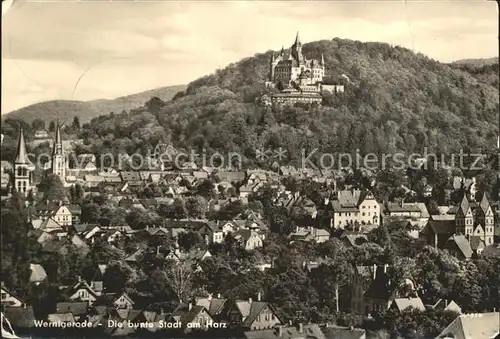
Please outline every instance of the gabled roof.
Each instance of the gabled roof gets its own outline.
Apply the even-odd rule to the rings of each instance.
[[[218,314],[222,311],[224,306],[228,299],[224,298],[197,298],[196,303],[198,305],[204,306],[208,311],[208,313],[212,316],[214,316]]]
[[[425,311],[425,307],[422,301],[419,297],[415,297],[417,298],[398,298],[394,299],[392,304],[391,307],[395,307],[400,311],[402,311],[406,309],[411,307],[415,309],[417,309],[421,311]]]
[[[439,235],[443,234],[446,235],[450,235],[454,233],[455,229],[455,223],[454,218],[452,219],[438,220],[430,219],[428,223],[428,227],[431,228],[434,233]]]
[[[436,339],[445,338],[463,339],[482,338],[488,339],[493,338],[497,338],[500,332],[500,312],[492,312],[490,313],[468,314],[460,315],[437,336]]]
[[[466,237],[463,235],[452,235],[448,240],[448,241],[456,244],[459,250],[465,258],[469,258],[472,256],[473,252],[470,244]]]
[[[206,310],[204,306],[196,305],[194,306],[192,306],[191,310],[189,310],[182,315],[180,321],[184,324],[191,323],[198,315],[204,311],[210,316]]]
[[[485,244],[483,240],[482,240],[480,236],[470,236],[469,238],[470,246],[473,251],[475,251],[479,249],[485,248]]]
[[[297,326],[282,326],[280,330],[278,327],[270,329],[259,330],[249,331],[245,331],[244,334],[245,338],[250,339],[274,339],[272,338],[293,339],[295,338],[300,339],[304,338],[311,339],[326,339],[325,335],[321,329],[318,324],[303,324],[302,334]],[[346,338],[360,339],[360,336],[356,337],[345,337],[333,336],[330,338],[335,338],[348,339]]]
[[[264,309],[269,308],[277,317],[277,314],[271,306],[271,305],[266,302],[261,301],[245,300],[236,300],[235,305],[238,310],[242,316],[244,320],[241,326],[249,328],[253,324],[257,317]]]
[[[30,276],[30,282],[39,282],[44,281],[47,277],[46,271],[44,269],[40,264],[30,264],[31,275]]]
[[[96,298],[97,298],[97,296],[95,292],[87,282],[82,280],[82,281],[77,282],[71,289],[71,293],[73,293],[81,289],[85,289]]]
[[[329,326],[325,328],[323,328],[323,331],[328,338],[343,339],[360,339],[365,338],[366,332],[364,329],[358,328],[345,327],[335,326]]]
[[[120,174],[123,181],[141,181],[141,177],[139,172],[126,171],[122,171]]]
[[[240,172],[234,171],[220,171],[215,174],[215,177],[220,181],[225,181],[233,183],[234,182],[240,182],[244,181],[246,175],[245,172],[241,171]]]

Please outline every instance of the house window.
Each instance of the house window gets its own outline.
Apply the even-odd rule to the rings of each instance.
[[[362,212],[362,216],[365,216],[365,212]]]
[[[1,293],[1,300],[3,300],[7,299],[7,293]]]

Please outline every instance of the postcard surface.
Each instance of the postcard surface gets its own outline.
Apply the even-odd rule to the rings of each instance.
[[[192,1],[33,1],[2,1],[1,200],[1,329],[3,338],[233,338],[237,339],[500,338],[500,148],[498,6],[494,1]]]

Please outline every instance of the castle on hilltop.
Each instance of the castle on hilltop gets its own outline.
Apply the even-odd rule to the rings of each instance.
[[[319,82],[322,82],[325,75],[325,64],[322,52],[320,60],[312,59],[306,59],[303,54],[302,49],[302,44],[299,37],[299,33],[297,33],[295,41],[291,47],[290,52],[287,56],[283,47],[278,56],[272,55],[270,69],[270,81],[275,84],[288,85],[292,82],[301,83],[305,85],[313,85]]]
[[[344,86],[340,85],[326,85],[322,83],[325,76],[325,61],[322,52],[319,59],[308,59],[304,56],[298,31],[295,40],[288,53],[282,48],[280,53],[276,56],[273,51],[270,63],[270,77],[268,82],[266,82],[266,86],[272,88],[276,88],[280,91],[271,95],[271,99],[269,103],[315,103],[320,104],[322,101],[321,91],[326,91],[336,93],[344,91]]]

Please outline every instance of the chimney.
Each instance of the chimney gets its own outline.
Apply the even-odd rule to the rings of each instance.
[[[212,294],[209,294],[207,299],[210,300],[212,300]]]
[[[252,301],[252,298],[249,298],[248,300],[248,304],[249,302],[251,305]]]
[[[292,326],[293,325],[293,321],[291,320],[289,320],[289,325]]]
[[[445,307],[449,306],[448,305],[448,301],[449,300],[445,299]]]
[[[375,264],[373,264],[373,279],[374,281],[376,277],[377,265]]]
[[[217,298],[221,298],[221,294],[219,292],[217,295]]]
[[[387,264],[385,264],[384,267],[384,273],[386,274],[387,273],[387,269],[389,265]]]
[[[298,326],[298,331],[301,335],[302,334],[304,330],[303,329],[303,323],[299,323]]]
[[[257,297],[257,301],[261,301],[261,292],[258,292]]]
[[[191,302],[188,304],[188,310],[190,311],[192,309],[193,305]]]
[[[157,246],[156,255],[159,255],[160,253],[160,246]]]

